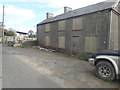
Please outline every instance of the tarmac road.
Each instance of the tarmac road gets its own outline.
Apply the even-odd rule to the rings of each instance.
[[[28,48],[19,48],[3,46],[3,50],[2,55],[3,56],[2,67],[3,72],[2,77],[2,84],[3,88],[62,88],[60,87],[65,88],[118,88],[118,86],[120,83],[119,81],[109,82],[99,79],[94,75],[94,69],[89,63],[85,61],[77,60],[76,58],[65,55],[58,52],[50,52],[42,51],[34,49]]]
[[[54,82],[44,75],[39,72],[38,72],[33,68],[29,65],[21,60],[21,58],[19,58],[15,57],[12,53],[7,52],[7,51],[3,46],[3,53],[2,51],[3,59],[3,75],[2,84],[2,88],[47,88],[45,87],[50,88],[60,88],[61,86]]]
[[[0,44],[0,90],[1,90],[2,86],[2,44]]]

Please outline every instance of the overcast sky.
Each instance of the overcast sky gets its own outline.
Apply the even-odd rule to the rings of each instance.
[[[5,6],[5,25],[7,29],[10,28],[12,28],[18,31],[27,32],[30,30],[32,30],[36,31],[36,28],[34,26],[45,19],[46,19],[46,13],[49,12],[54,13],[54,15],[58,15],[63,13],[64,12],[63,8],[66,6],[71,7],[73,10],[79,8],[93,4],[104,1],[106,0],[0,0],[0,22],[2,22],[2,13],[3,3]]]

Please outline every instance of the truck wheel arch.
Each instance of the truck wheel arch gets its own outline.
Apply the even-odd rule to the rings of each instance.
[[[95,61],[95,64],[93,65],[95,65],[101,61],[106,61],[110,62],[113,66],[115,70],[116,74],[118,74],[118,67],[116,63],[113,59],[110,58],[105,56],[105,57],[104,59],[101,55],[100,57],[98,56]]]

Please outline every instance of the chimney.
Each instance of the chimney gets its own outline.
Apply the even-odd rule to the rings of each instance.
[[[66,13],[73,10],[72,9],[72,8],[66,6],[65,8],[64,6],[64,13]]]
[[[55,15],[52,13],[46,13],[46,17],[47,19],[53,17]]]

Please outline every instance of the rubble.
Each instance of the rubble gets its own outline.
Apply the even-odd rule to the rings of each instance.
[[[21,47],[23,45],[19,44],[15,44],[12,46],[17,47]]]
[[[33,48],[36,48],[40,50],[48,51],[52,52],[56,52],[57,51],[53,49],[49,49],[39,46],[33,46]]]

